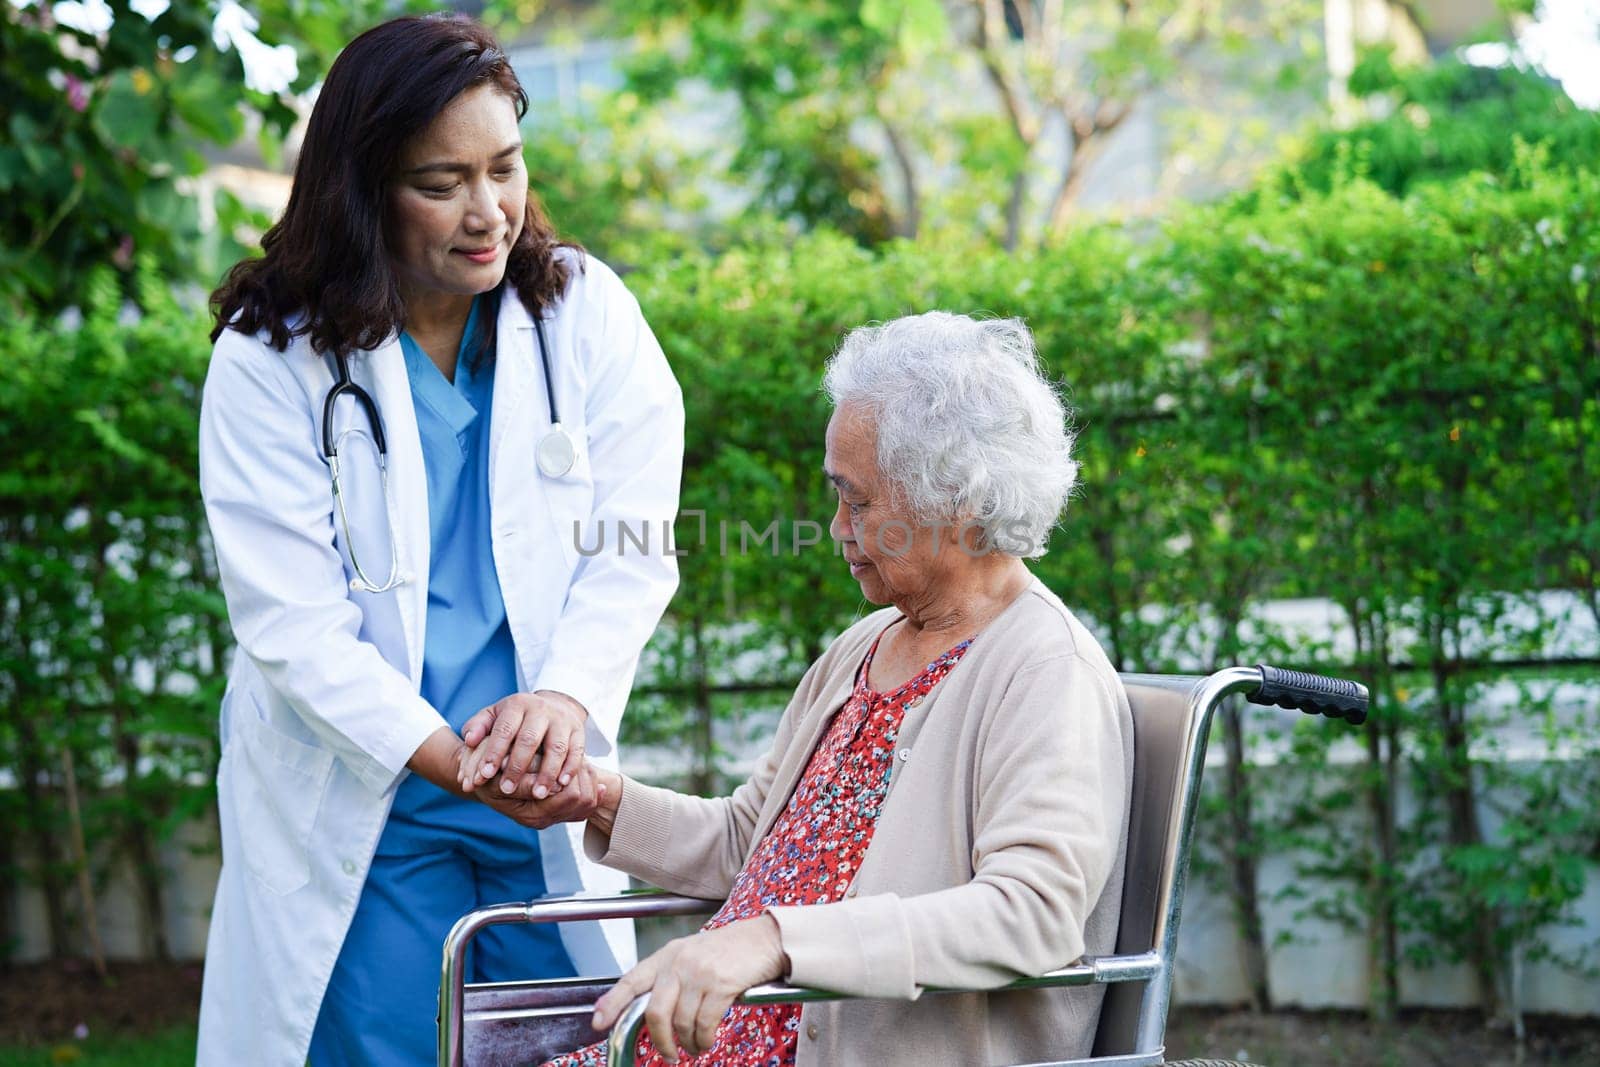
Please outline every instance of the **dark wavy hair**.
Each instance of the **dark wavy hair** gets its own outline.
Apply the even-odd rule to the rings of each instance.
[[[404,310],[385,239],[386,188],[405,142],[422,130],[463,91],[489,83],[513,100],[520,121],[529,103],[504,50],[484,26],[460,14],[396,18],[361,34],[342,51],[330,70],[311,114],[284,214],[262,239],[264,255],[236,263],[210,298],[216,319],[211,340],[230,327],[250,335],[266,329],[274,347],[283,352],[294,336],[309,334],[315,351],[340,354],[377,347],[404,323]],[[521,235],[509,254],[503,288],[513,287],[531,314],[540,315],[563,295],[573,270],[557,251],[578,246],[559,240],[530,189]]]

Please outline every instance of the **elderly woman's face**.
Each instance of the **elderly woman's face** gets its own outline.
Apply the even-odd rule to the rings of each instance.
[[[839,503],[829,528],[867,601],[878,604],[917,602],[928,596],[947,572],[960,566],[963,557],[950,527],[923,526],[897,502],[890,486],[879,472],[876,453],[877,435],[871,419],[855,406],[847,404],[836,410],[827,427],[824,470],[836,488]]]
[[[397,171],[388,186],[387,241],[402,294],[408,299],[428,293],[475,294],[497,287],[505,272],[508,254],[522,231],[528,188],[517,121],[513,101],[493,86],[482,85],[462,93],[402,150]]]

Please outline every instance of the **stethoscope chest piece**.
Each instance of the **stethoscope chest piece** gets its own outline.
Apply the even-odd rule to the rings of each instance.
[[[576,456],[576,449],[572,439],[558,421],[536,444],[536,463],[541,473],[548,478],[562,478],[570,472],[575,464]]]

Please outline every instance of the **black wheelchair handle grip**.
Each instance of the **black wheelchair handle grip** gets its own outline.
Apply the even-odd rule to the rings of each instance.
[[[1260,705],[1275,706],[1341,719],[1353,725],[1361,725],[1367,718],[1369,695],[1366,687],[1356,682],[1258,664],[1262,679],[1260,687],[1246,696],[1249,701]]]

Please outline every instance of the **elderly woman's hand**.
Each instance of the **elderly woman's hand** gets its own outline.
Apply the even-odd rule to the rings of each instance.
[[[476,798],[493,809],[526,826],[541,830],[558,823],[587,819],[606,804],[608,797],[604,774],[585,762],[564,788],[543,798],[528,797],[526,788],[508,797],[501,791],[496,780],[478,785],[474,794]],[[611,797],[610,811],[614,812],[616,797]]]
[[[592,1025],[597,1032],[609,1029],[632,1000],[644,993],[651,993],[645,1019],[653,1045],[670,1062],[677,1062],[679,1049],[693,1057],[712,1047],[717,1027],[736,997],[756,985],[783,977],[788,967],[777,922],[770,914],[765,914],[672,941],[629,971],[597,1003]]]
[[[565,788],[584,762],[587,710],[571,697],[555,691],[542,691],[513,694],[474,714],[462,727],[462,739],[472,751],[462,765],[462,790],[474,791],[499,776],[493,786],[508,797],[516,794],[524,774],[538,767],[531,789],[520,790],[540,800]]]

